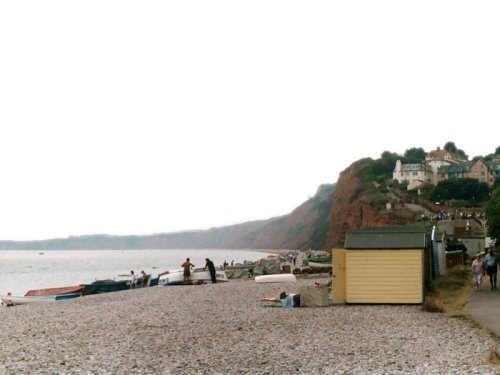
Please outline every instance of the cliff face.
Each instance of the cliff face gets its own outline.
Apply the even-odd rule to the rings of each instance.
[[[21,242],[7,241],[0,241],[0,249],[54,250],[103,249],[170,249],[197,248],[201,249],[216,248],[242,249],[246,248],[263,249],[316,249],[323,248],[326,240],[330,225],[330,216],[335,185],[322,185],[315,196],[305,202],[288,215],[261,221],[256,221],[230,226],[201,231],[190,231],[143,236],[116,236],[100,235],[80,236],[63,239],[56,239],[41,241],[25,241]]]
[[[343,247],[345,240],[345,232],[350,229],[362,227],[375,227],[406,224],[408,221],[403,212],[385,212],[385,205],[390,199],[390,193],[386,188],[375,183],[378,174],[376,162],[371,159],[363,159],[354,163],[340,174],[338,182],[334,185],[321,185],[316,195],[305,202],[288,215],[261,221],[256,221],[230,226],[201,231],[191,231],[143,236],[118,236],[96,235],[39,241],[16,242],[8,241],[0,242],[0,249],[32,249],[36,250],[51,249],[147,249],[218,248],[241,249],[247,248],[262,249],[317,249]]]
[[[377,210],[365,196],[366,192],[362,191],[360,187],[361,183],[359,176],[363,166],[361,162],[356,162],[340,174],[336,187],[336,191],[332,205],[331,218],[331,224],[326,244],[330,247],[343,247],[345,240],[345,234],[347,230],[363,227],[378,227],[401,224],[400,218],[382,213]]]

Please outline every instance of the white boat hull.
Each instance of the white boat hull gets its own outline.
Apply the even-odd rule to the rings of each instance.
[[[332,264],[330,263],[324,263],[312,262],[308,262],[308,266],[311,268],[321,268],[332,267]]]
[[[19,305],[23,304],[44,303],[56,302],[55,296],[34,297],[30,296],[0,296],[1,299],[4,305]]]
[[[209,271],[207,270],[198,270],[200,271],[195,270],[195,271],[191,273],[191,278],[193,282],[211,282],[211,276]],[[229,281],[226,274],[224,270],[216,270],[216,281],[219,282],[225,282]]]
[[[170,271],[166,274],[159,277],[159,285],[182,285],[184,282],[183,270],[178,270]],[[193,283],[198,283],[211,282],[211,278],[209,270],[198,269],[194,269],[191,273],[189,280]],[[217,282],[225,282],[229,281],[226,274],[224,270],[216,270],[216,278]]]
[[[182,269],[180,270],[174,270],[170,271],[166,274],[160,276],[159,279],[159,285],[182,285],[183,283],[183,271]]]
[[[255,282],[258,283],[283,283],[296,282],[296,276],[292,274],[277,274],[273,275],[266,275],[256,276],[255,278]]]
[[[79,297],[81,297],[82,293],[71,293],[69,294],[52,295],[42,296],[0,296],[3,304],[8,306],[11,305],[34,304],[39,303],[49,303]]]

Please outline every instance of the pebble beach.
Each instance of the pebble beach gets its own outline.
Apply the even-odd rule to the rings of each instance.
[[[315,280],[305,278],[291,284],[257,284],[250,280],[233,280],[227,283],[186,286],[155,287],[89,296],[50,304],[26,305],[0,308],[2,327],[0,331],[0,374],[122,374],[163,375],[178,374],[500,374],[500,367],[486,362],[487,351],[496,344],[495,340],[479,329],[460,319],[449,317],[444,314],[422,312],[419,305],[345,305],[311,308],[285,308],[261,305],[260,298],[277,294],[279,287],[284,286],[288,292],[298,292],[301,285],[313,285]]]

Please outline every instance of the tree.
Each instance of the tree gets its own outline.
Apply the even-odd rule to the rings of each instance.
[[[454,142],[449,141],[444,145],[444,149],[449,152],[452,153],[457,153],[457,148]]]
[[[404,155],[405,159],[406,162],[411,164],[416,163],[418,163],[425,160],[426,154],[425,150],[422,148],[413,148],[406,150]]]
[[[457,152],[464,160],[468,160],[468,156],[462,149],[458,149]]]
[[[488,231],[491,238],[496,240],[496,244],[499,244],[500,238],[500,188],[498,188],[493,192],[492,196],[487,204],[485,212],[486,215]]]
[[[450,199],[466,200],[478,202],[482,202],[488,198],[489,190],[488,185],[475,179],[465,178],[464,179],[440,181],[433,189],[431,193],[431,199],[434,200],[452,200]]]
[[[401,158],[399,154],[388,152],[390,151],[384,151],[381,155],[381,157],[374,162],[372,167],[373,173],[375,177],[381,176],[385,176],[387,178],[392,178],[392,174],[394,170],[397,160]]]
[[[495,155],[500,157],[500,146],[498,146],[495,151]]]
[[[468,155],[462,150],[457,148],[454,142],[449,141],[449,142],[446,143],[444,147],[445,150],[452,154],[457,154],[461,156],[466,160],[468,159]]]

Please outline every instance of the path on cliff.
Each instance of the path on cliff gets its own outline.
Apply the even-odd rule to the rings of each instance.
[[[405,207],[409,209],[410,211],[418,213],[421,213],[427,216],[431,216],[434,215],[431,211],[424,207],[420,205],[411,203],[405,203]]]

